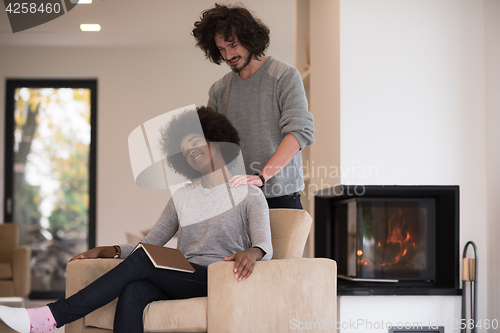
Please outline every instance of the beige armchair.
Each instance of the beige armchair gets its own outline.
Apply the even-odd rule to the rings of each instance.
[[[302,254],[311,224],[311,218],[307,212],[299,210],[283,209],[271,209],[270,213],[272,240],[274,251],[273,260],[257,262],[252,275],[245,281],[237,282],[232,273],[233,262],[219,262],[208,266],[208,297],[153,302],[147,306],[144,312],[144,320],[145,332],[212,332],[216,333],[233,332],[271,332],[275,333],[302,331],[298,328],[313,327],[310,331],[327,332],[334,332],[336,323],[336,263],[329,259],[302,259]],[[66,295],[70,296],[86,286],[122,261],[115,259],[76,260],[67,265],[67,282]],[[105,332],[112,329],[116,304],[116,300],[65,327],[66,333],[90,333]]]
[[[19,230],[17,224],[11,223],[0,224],[0,297],[25,297],[31,292],[31,274],[30,267],[31,249],[26,246],[19,246]]]

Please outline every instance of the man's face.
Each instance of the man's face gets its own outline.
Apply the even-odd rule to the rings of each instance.
[[[236,36],[231,42],[226,40],[222,34],[216,32],[215,38],[215,42],[220,53],[223,58],[226,62],[231,68],[234,72],[239,73],[249,64],[251,60],[250,53],[241,45],[239,41]]]

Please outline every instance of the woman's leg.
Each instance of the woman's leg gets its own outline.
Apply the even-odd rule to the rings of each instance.
[[[129,283],[119,295],[114,322],[114,332],[123,333],[134,333],[143,332],[143,313],[145,308],[149,303],[160,300],[179,299],[207,296],[207,271],[206,267],[192,264],[196,271],[194,274],[161,269],[156,269],[150,270],[145,279]]]
[[[120,333],[138,333],[143,332],[143,313],[145,308],[149,303],[160,300],[167,300],[171,298],[152,283],[145,280],[139,280],[131,283],[127,285],[119,296],[114,321],[113,331]]]
[[[138,249],[130,256],[119,265],[74,295],[66,299],[62,299],[50,304],[49,307],[59,327],[76,320],[110,302],[120,295],[126,286],[134,281],[143,280],[150,281],[168,295],[169,291],[172,293],[171,298],[184,298],[202,296],[206,296],[206,287],[207,283],[206,274],[206,267],[195,265],[192,266],[196,269],[196,273],[187,273],[155,268],[150,261],[143,249]]]

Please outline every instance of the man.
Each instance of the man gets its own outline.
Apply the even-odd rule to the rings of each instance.
[[[269,45],[269,29],[246,9],[238,6],[230,7],[216,4],[214,8],[204,11],[192,32],[198,45],[205,53],[206,57],[216,64],[226,62],[233,70],[210,87],[208,106],[227,116],[239,132],[241,139],[240,143],[248,175],[241,175],[231,178],[231,186],[236,187],[243,184],[251,184],[262,187],[270,208],[302,208],[299,193],[304,187],[302,168],[302,160],[300,150],[314,142],[313,134],[314,130],[313,117],[309,111],[304,89],[298,70],[263,53]]]

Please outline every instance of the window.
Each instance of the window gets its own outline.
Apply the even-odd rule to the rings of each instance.
[[[96,111],[97,91],[97,80],[7,80],[6,112],[4,221],[18,223],[20,231],[21,244],[30,246],[32,250],[32,293],[29,298],[57,298],[65,295],[65,268],[68,260],[75,255],[95,246]]]

